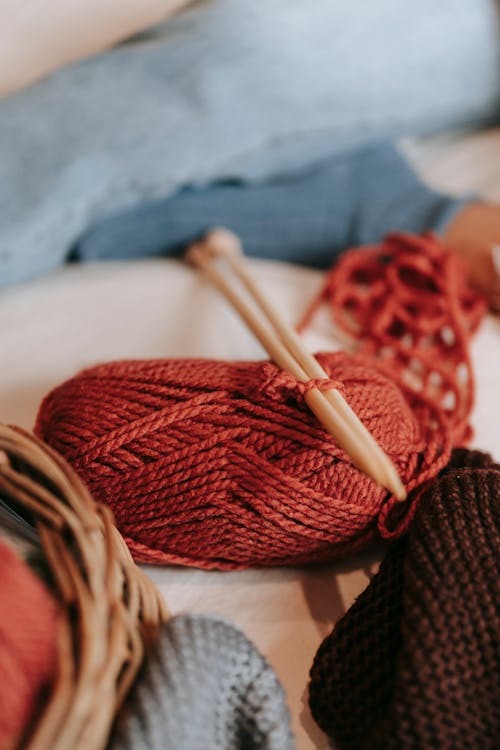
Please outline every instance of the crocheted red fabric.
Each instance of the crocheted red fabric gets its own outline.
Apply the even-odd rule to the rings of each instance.
[[[500,468],[485,454],[457,450],[449,467],[425,489],[408,537],[393,544],[374,579],[320,647],[312,665],[309,698],[311,710],[319,726],[334,739],[339,750],[411,750],[418,748],[489,750],[497,748],[500,735],[500,558]]]
[[[320,293],[309,308],[299,326],[301,330],[308,325],[320,306],[325,303],[329,306],[336,334],[350,350],[355,349],[376,360],[395,382],[403,382],[420,397],[424,396],[441,409],[443,417],[448,423],[452,445],[464,444],[471,436],[469,419],[474,397],[474,379],[469,350],[470,339],[477,329],[486,311],[486,302],[468,287],[466,270],[461,260],[430,232],[421,236],[395,232],[387,236],[380,245],[354,249],[346,253],[331,270]]]

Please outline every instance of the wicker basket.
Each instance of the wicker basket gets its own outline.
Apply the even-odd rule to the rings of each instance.
[[[168,612],[160,595],[152,583],[134,563],[124,541],[115,527],[110,510],[95,502],[76,474],[63,458],[30,434],[18,428],[0,425],[0,495],[29,512],[36,523],[44,553],[52,575],[56,595],[61,605],[57,674],[48,703],[23,747],[33,750],[98,750],[106,746],[114,719],[141,665],[146,645],[155,639],[161,623],[168,618]]]

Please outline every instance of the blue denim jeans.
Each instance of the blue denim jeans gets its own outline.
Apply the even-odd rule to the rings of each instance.
[[[142,202],[136,207],[112,214],[94,223],[79,239],[73,249],[73,259],[92,260],[174,255],[183,251],[186,245],[214,226],[224,226],[235,232],[242,240],[246,255],[298,263],[321,268],[330,266],[335,256],[349,246],[380,241],[388,231],[397,230],[417,233],[429,229],[441,232],[465,200],[441,195],[423,185],[405,160],[391,144],[380,143],[326,159],[319,165],[291,178],[276,178],[262,183],[218,182],[205,187],[187,188],[166,199]]]

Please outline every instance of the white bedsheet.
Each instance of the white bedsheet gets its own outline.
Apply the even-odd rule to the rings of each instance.
[[[174,261],[155,260],[121,264],[107,264],[66,267],[52,276],[0,293],[0,420],[32,428],[38,404],[49,388],[86,366],[117,358],[205,356],[223,358],[261,358],[265,356],[231,310],[193,271]],[[366,585],[379,560],[380,552],[372,551],[338,563],[309,567],[223,573],[177,568],[146,568],[164,595],[172,612],[199,611],[220,613],[241,627],[273,664],[287,692],[298,750],[329,747],[326,739],[312,721],[307,706],[307,679],[313,656],[322,639]],[[499,132],[474,137],[405,144],[405,148],[435,183],[455,190],[484,190],[491,197],[500,198]],[[476,429],[475,446],[491,451],[500,461],[500,396],[500,319],[487,318],[474,343],[473,354],[477,376],[477,402],[473,421]],[[269,262],[255,261],[251,263],[257,279],[293,324],[320,284],[321,273]],[[332,348],[326,317],[320,315],[306,338],[312,349]]]

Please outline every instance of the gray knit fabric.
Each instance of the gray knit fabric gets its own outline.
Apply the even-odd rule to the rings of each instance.
[[[130,705],[115,733],[109,750],[291,750],[294,746],[284,693],[273,670],[243,633],[221,619],[204,616],[178,615],[165,624],[156,650],[150,654],[143,672],[130,699]]]

